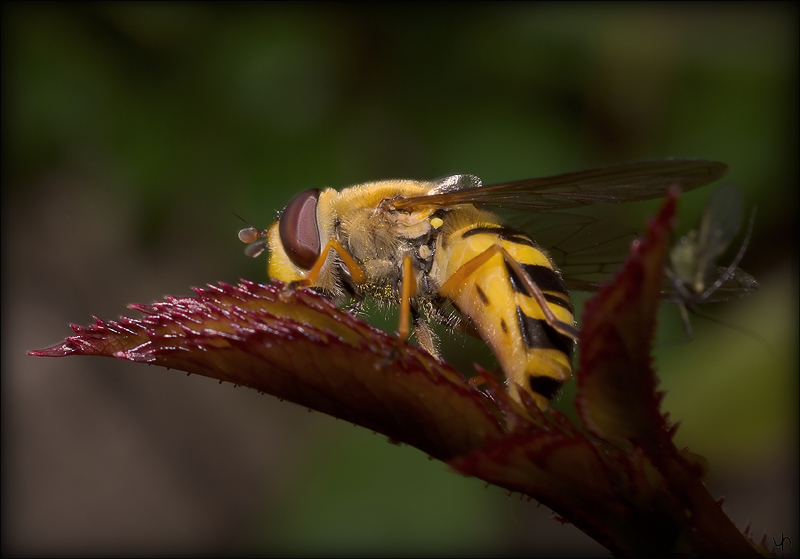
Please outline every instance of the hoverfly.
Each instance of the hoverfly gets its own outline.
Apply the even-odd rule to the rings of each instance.
[[[738,187],[724,183],[715,190],[703,211],[698,227],[679,239],[670,250],[668,263],[665,267],[665,273],[674,290],[669,300],[677,303],[687,336],[692,337],[692,330],[687,310],[709,319],[714,319],[697,311],[696,306],[704,303],[724,301],[745,296],[758,290],[758,282],[750,275],[737,267],[747,248],[754,223],[755,207],[751,213],[748,228],[741,246],[730,265],[726,267],[715,266],[715,262],[726,250],[741,228],[743,209],[742,193]]]
[[[728,167],[722,163],[693,159],[669,159],[614,166],[548,177],[483,186],[480,179],[472,175],[456,175],[433,181],[391,180],[361,184],[338,191],[311,189],[294,196],[269,230],[242,229],[238,238],[250,244],[245,253],[256,257],[266,245],[269,249],[268,275],[293,287],[310,286],[339,303],[352,300],[356,310],[367,295],[400,306],[399,336],[404,339],[410,334],[409,317],[420,346],[438,358],[435,341],[427,321],[434,321],[477,335],[491,347],[505,375],[510,396],[521,402],[519,386],[544,410],[571,375],[574,343],[578,336],[569,289],[592,290],[599,286],[598,275],[609,274],[611,266],[621,263],[638,231],[577,215],[553,212],[580,206],[646,200],[664,196],[672,185],[688,190],[716,181],[727,173]],[[536,212],[530,233],[505,225],[490,207]],[[449,305],[465,320],[457,324],[445,312]]]

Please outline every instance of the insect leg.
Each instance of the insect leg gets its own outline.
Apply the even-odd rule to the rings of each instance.
[[[416,293],[417,287],[413,272],[411,256],[406,252],[403,256],[403,274],[400,307],[400,323],[398,329],[399,336],[401,340],[407,340],[410,331],[409,326],[410,298]]]
[[[701,312],[697,310],[696,306],[693,305],[688,307],[688,311],[697,316],[716,323],[725,326],[754,339],[762,345],[767,351],[772,351],[772,347],[763,337],[751,330],[726,322],[707,314]]]
[[[669,266],[665,264],[663,268],[665,275],[670,281],[675,291],[682,299],[676,302],[678,307],[687,337],[690,341],[693,337],[693,334],[690,320],[688,314],[686,305],[691,303],[694,298],[693,294],[688,291],[684,285],[682,280],[677,276]]]
[[[418,342],[421,347],[430,354],[437,359],[441,359],[440,355],[436,347],[437,337],[415,307],[411,306],[412,320],[412,326]]]
[[[335,239],[331,239],[322,250],[314,265],[304,279],[290,283],[291,287],[306,286],[310,286],[314,284],[322,268],[326,261],[328,254],[331,249],[335,250],[350,273],[351,277],[356,284],[364,283],[365,279],[365,274],[359,265],[344,248],[339,241]]]
[[[688,313],[687,306],[683,303],[677,303],[678,307],[684,326],[687,337],[690,341],[693,337],[693,332],[690,319]]]
[[[364,303],[364,299],[359,297],[353,297],[353,302],[349,305],[343,309],[352,315],[357,316],[361,313]]]
[[[546,322],[558,332],[567,336],[575,340],[579,339],[579,331],[572,325],[561,321],[557,318],[548,304],[540,288],[531,280],[529,276],[516,260],[503,248],[498,245],[494,246],[498,246],[499,250],[510,267],[514,270],[525,285],[527,291],[530,297],[534,299],[540,307],[545,317]]]
[[[454,287],[460,284],[480,267],[496,254],[500,254],[509,266],[517,275],[523,283],[527,293],[540,306],[546,322],[558,332],[571,338],[577,340],[579,336],[579,332],[574,326],[561,321],[554,314],[547,302],[540,288],[533,282],[525,271],[513,257],[499,244],[494,244],[459,268],[440,288],[440,292],[446,296],[451,296],[455,291]]]
[[[400,308],[400,317],[398,329],[398,335],[393,348],[389,353],[381,366],[386,367],[396,359],[404,341],[407,340],[410,333],[409,322],[409,317],[412,312],[411,305],[411,297],[417,292],[417,284],[413,274],[412,260],[409,253],[403,254],[402,265],[403,271],[402,278]],[[415,324],[418,317],[416,309],[414,309]],[[426,342],[422,339],[423,349],[428,349],[425,345]],[[433,354],[438,359],[437,355]]]
[[[748,229],[742,244],[736,256],[730,265],[723,274],[720,275],[716,282],[709,287],[700,297],[700,300],[704,300],[707,298],[714,292],[726,281],[732,276],[734,271],[743,257],[747,247],[752,233],[756,211],[755,206],[752,211],[748,226]]]

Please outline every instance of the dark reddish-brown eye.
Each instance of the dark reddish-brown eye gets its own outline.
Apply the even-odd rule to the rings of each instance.
[[[310,189],[297,195],[288,203],[280,217],[279,226],[279,233],[281,241],[290,259],[298,266],[304,269],[311,269],[320,254],[320,241],[316,213],[317,202],[321,191],[317,189]]]

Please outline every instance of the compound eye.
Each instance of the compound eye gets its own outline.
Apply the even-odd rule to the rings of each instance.
[[[279,236],[289,258],[299,267],[305,269],[311,269],[320,254],[320,241],[316,213],[317,202],[320,194],[320,189],[310,189],[295,196],[287,205],[281,215],[279,222]]]

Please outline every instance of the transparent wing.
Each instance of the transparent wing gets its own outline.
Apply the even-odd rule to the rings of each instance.
[[[759,284],[755,278],[740,268],[735,268],[731,269],[724,267],[714,266],[710,272],[710,283],[715,283],[720,278],[725,278],[719,287],[709,293],[702,294],[702,297],[695,301],[687,301],[683,298],[670,287],[666,290],[669,292],[668,299],[673,302],[693,303],[707,303],[720,302],[743,297],[756,292],[759,288]]]
[[[741,228],[743,209],[743,199],[741,189],[731,184],[724,184],[716,188],[703,212],[699,227],[698,246],[698,255],[710,268],[714,261],[725,252],[733,239]]]
[[[562,272],[566,286],[571,290],[595,291],[618,269],[628,256],[631,243],[642,234],[639,230],[588,216],[565,213],[558,210],[596,204],[632,202],[663,197],[673,185],[685,191],[716,181],[729,171],[725,164],[701,159],[666,159],[619,165],[542,178],[524,180],[485,186],[474,175],[456,175],[436,181],[436,185],[427,195],[391,201],[396,208],[409,210],[426,207],[450,207],[460,204],[472,204],[489,209],[520,210],[526,213],[510,221],[514,226],[524,230],[541,248],[545,249]],[[665,294],[671,291],[667,286]]]
[[[631,202],[663,197],[671,186],[679,186],[684,192],[718,180],[728,172],[727,164],[698,159],[665,159],[612,166],[542,178],[529,179],[481,187],[479,179],[469,175],[456,175],[440,182],[441,187],[433,189],[428,195],[395,200],[392,205],[400,209],[410,209],[420,207],[444,207],[462,204],[474,204],[483,206],[529,210],[558,210],[596,204]]]
[[[562,273],[567,288],[571,290],[594,291],[617,270],[629,255],[631,243],[642,234],[640,230],[630,227],[584,215],[571,214],[562,212],[542,212],[521,219],[512,219],[511,223],[523,230],[534,240],[540,248],[545,250]]]
[[[525,231],[541,248],[547,251],[554,263],[561,271],[567,288],[572,291],[596,291],[611,278],[629,256],[631,243],[644,234],[641,230],[588,216],[559,212],[543,212],[511,220],[514,226]],[[758,283],[753,277],[739,268],[713,266],[713,260],[705,272],[708,286],[721,280],[719,287],[710,293],[697,294],[698,302],[719,302],[742,297],[757,291]],[[685,295],[679,294],[669,280],[665,279],[662,295],[672,302],[687,302]],[[735,232],[726,244],[730,243]]]

